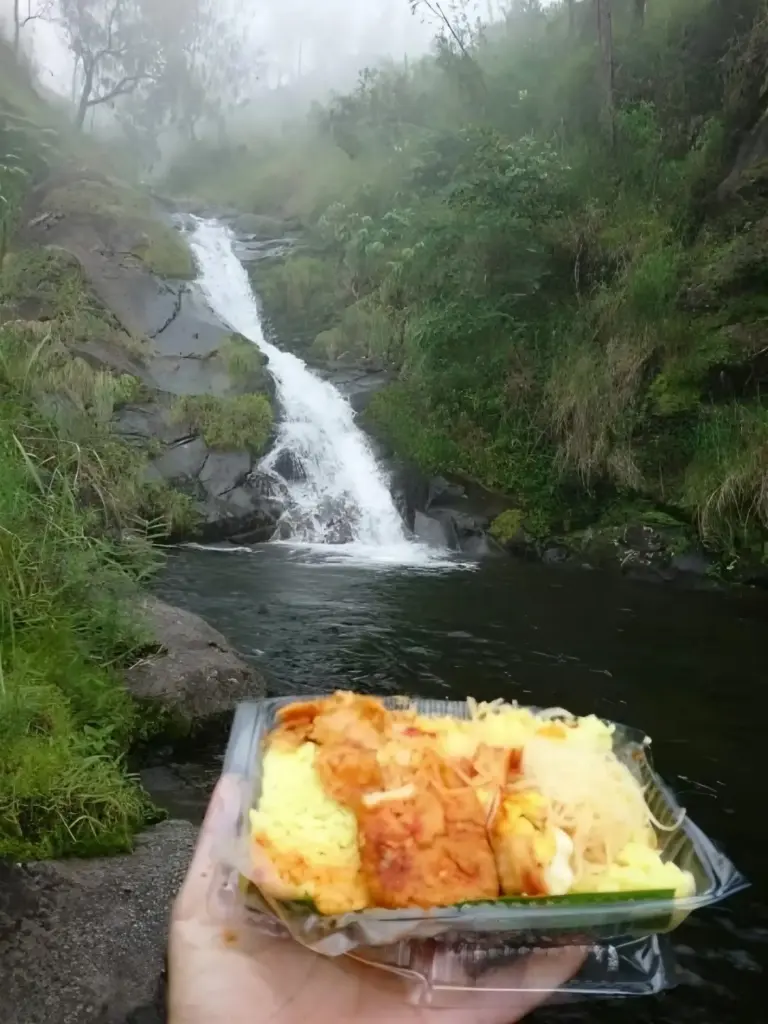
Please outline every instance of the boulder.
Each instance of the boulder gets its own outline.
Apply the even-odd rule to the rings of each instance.
[[[505,556],[505,551],[491,535],[478,535],[468,537],[461,542],[461,552],[472,558],[481,559],[496,556]]]
[[[180,483],[197,479],[203,468],[209,456],[209,451],[203,439],[199,437],[194,437],[171,446],[160,456],[151,463],[149,469],[152,477],[161,479],[169,483]]]
[[[417,510],[414,515],[414,532],[417,538],[429,546],[437,548],[456,550],[459,546],[459,540],[454,527],[450,519],[440,520]]]
[[[207,719],[215,718],[232,710],[242,700],[263,696],[266,686],[260,675],[240,657],[224,636],[195,614],[169,605],[155,598],[144,598],[142,613],[159,648],[158,652],[143,658],[124,673],[126,687],[136,699],[154,702],[171,713],[180,724],[189,728]]]
[[[408,528],[413,531],[415,524],[415,511],[425,511],[428,500],[428,483],[425,477],[417,467],[407,463],[396,464],[392,473],[391,482],[391,492],[396,505]]]
[[[129,855],[83,860],[52,861],[21,866],[0,863],[0,959],[3,981],[0,1014],[3,1024],[160,1024],[165,1021],[163,971],[170,911],[188,865],[198,832],[191,823],[168,820],[138,837],[135,851]]]
[[[285,507],[285,495],[278,481],[271,476],[252,469],[249,473],[240,477],[236,486],[217,497],[211,497],[203,504],[204,524],[201,529],[202,539],[210,541],[233,539],[243,543],[261,543],[270,540],[274,534]]]
[[[374,368],[368,369],[361,369],[355,368],[351,370],[332,370],[322,375],[327,379],[347,398],[355,413],[362,414],[367,410],[374,395],[388,384],[392,379],[392,374],[387,371]]]
[[[199,473],[198,478],[208,496],[218,498],[232,491],[246,479],[251,470],[252,462],[251,456],[246,452],[232,452],[228,453],[210,452]]]
[[[306,472],[299,456],[289,449],[283,448],[271,462],[271,469],[286,481],[291,482],[304,481],[306,478]]]
[[[429,508],[429,516],[444,524],[449,531],[457,536],[460,546],[463,546],[463,542],[470,538],[484,537],[487,533],[491,522],[487,516],[450,508],[436,507]]]
[[[439,476],[431,479],[428,484],[427,509],[434,504],[450,503],[463,498],[466,494],[466,488],[460,484],[456,483],[452,483],[443,477]]]
[[[169,409],[159,402],[149,402],[124,405],[116,411],[112,421],[112,431],[125,440],[144,446],[154,442],[164,445],[174,445],[188,439],[192,432],[188,424],[174,422]]]

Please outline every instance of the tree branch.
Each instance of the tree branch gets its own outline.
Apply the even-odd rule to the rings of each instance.
[[[106,94],[95,97],[88,100],[86,106],[91,107],[103,104],[122,95],[127,95],[133,92],[139,84],[143,81],[151,80],[151,75],[144,73],[137,75],[124,77]]]

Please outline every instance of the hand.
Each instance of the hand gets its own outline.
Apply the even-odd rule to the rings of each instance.
[[[502,986],[525,977],[526,991],[508,994],[468,992],[466,1009],[432,1009],[408,1004],[408,990],[402,980],[378,968],[364,965],[344,957],[327,959],[288,939],[270,937],[241,921],[227,928],[210,913],[212,879],[216,870],[215,841],[237,817],[238,780],[225,777],[219,784],[210,805],[193,860],[173,912],[169,948],[169,1024],[393,1024],[512,1024],[526,1016],[579,970],[584,954],[578,949],[562,950],[558,956],[529,957],[526,961],[494,974]]]

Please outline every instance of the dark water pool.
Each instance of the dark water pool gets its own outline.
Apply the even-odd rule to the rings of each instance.
[[[673,992],[649,999],[546,1011],[551,1020],[689,1022],[758,1024],[768,1019],[761,1003],[768,957],[768,835],[763,764],[768,752],[766,713],[768,706],[768,600],[763,593],[685,593],[586,572],[573,572],[505,561],[491,562],[477,571],[431,574],[330,564],[276,547],[265,547],[250,555],[184,551],[173,555],[158,589],[162,597],[202,614],[264,670],[272,693],[306,692],[336,686],[447,696],[503,697],[595,713],[644,728],[654,739],[654,760],[699,825],[721,844],[754,886],[719,908],[701,913],[674,933],[682,984]]]

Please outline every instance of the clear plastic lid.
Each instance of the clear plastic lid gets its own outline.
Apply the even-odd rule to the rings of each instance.
[[[322,954],[336,956],[378,949],[399,950],[398,956],[408,956],[431,941],[434,953],[430,986],[448,984],[459,957],[463,971],[472,955],[485,962],[502,949],[519,958],[519,949],[536,950],[579,945],[596,949],[621,949],[648,969],[655,956],[661,964],[663,946],[653,937],[673,931],[693,912],[722,900],[749,885],[733,865],[686,815],[679,829],[660,835],[663,858],[690,872],[695,880],[695,894],[682,898],[612,894],[497,902],[421,910],[367,910],[330,917],[319,914],[310,905],[281,903],[259,889],[250,852],[249,811],[258,804],[261,784],[261,753],[264,739],[275,724],[277,710],[297,698],[278,698],[242,704],[236,712],[223,771],[243,779],[241,812],[235,829],[220,851],[222,862],[237,880],[240,897],[254,914],[278,922],[295,940]],[[673,794],[652,768],[647,736],[634,730],[614,723],[614,750],[642,780],[652,814],[664,825],[678,821],[682,811]],[[467,717],[468,709],[464,702],[413,700],[421,714]],[[594,953],[588,963],[606,955]],[[397,707],[397,698],[386,701]]]

